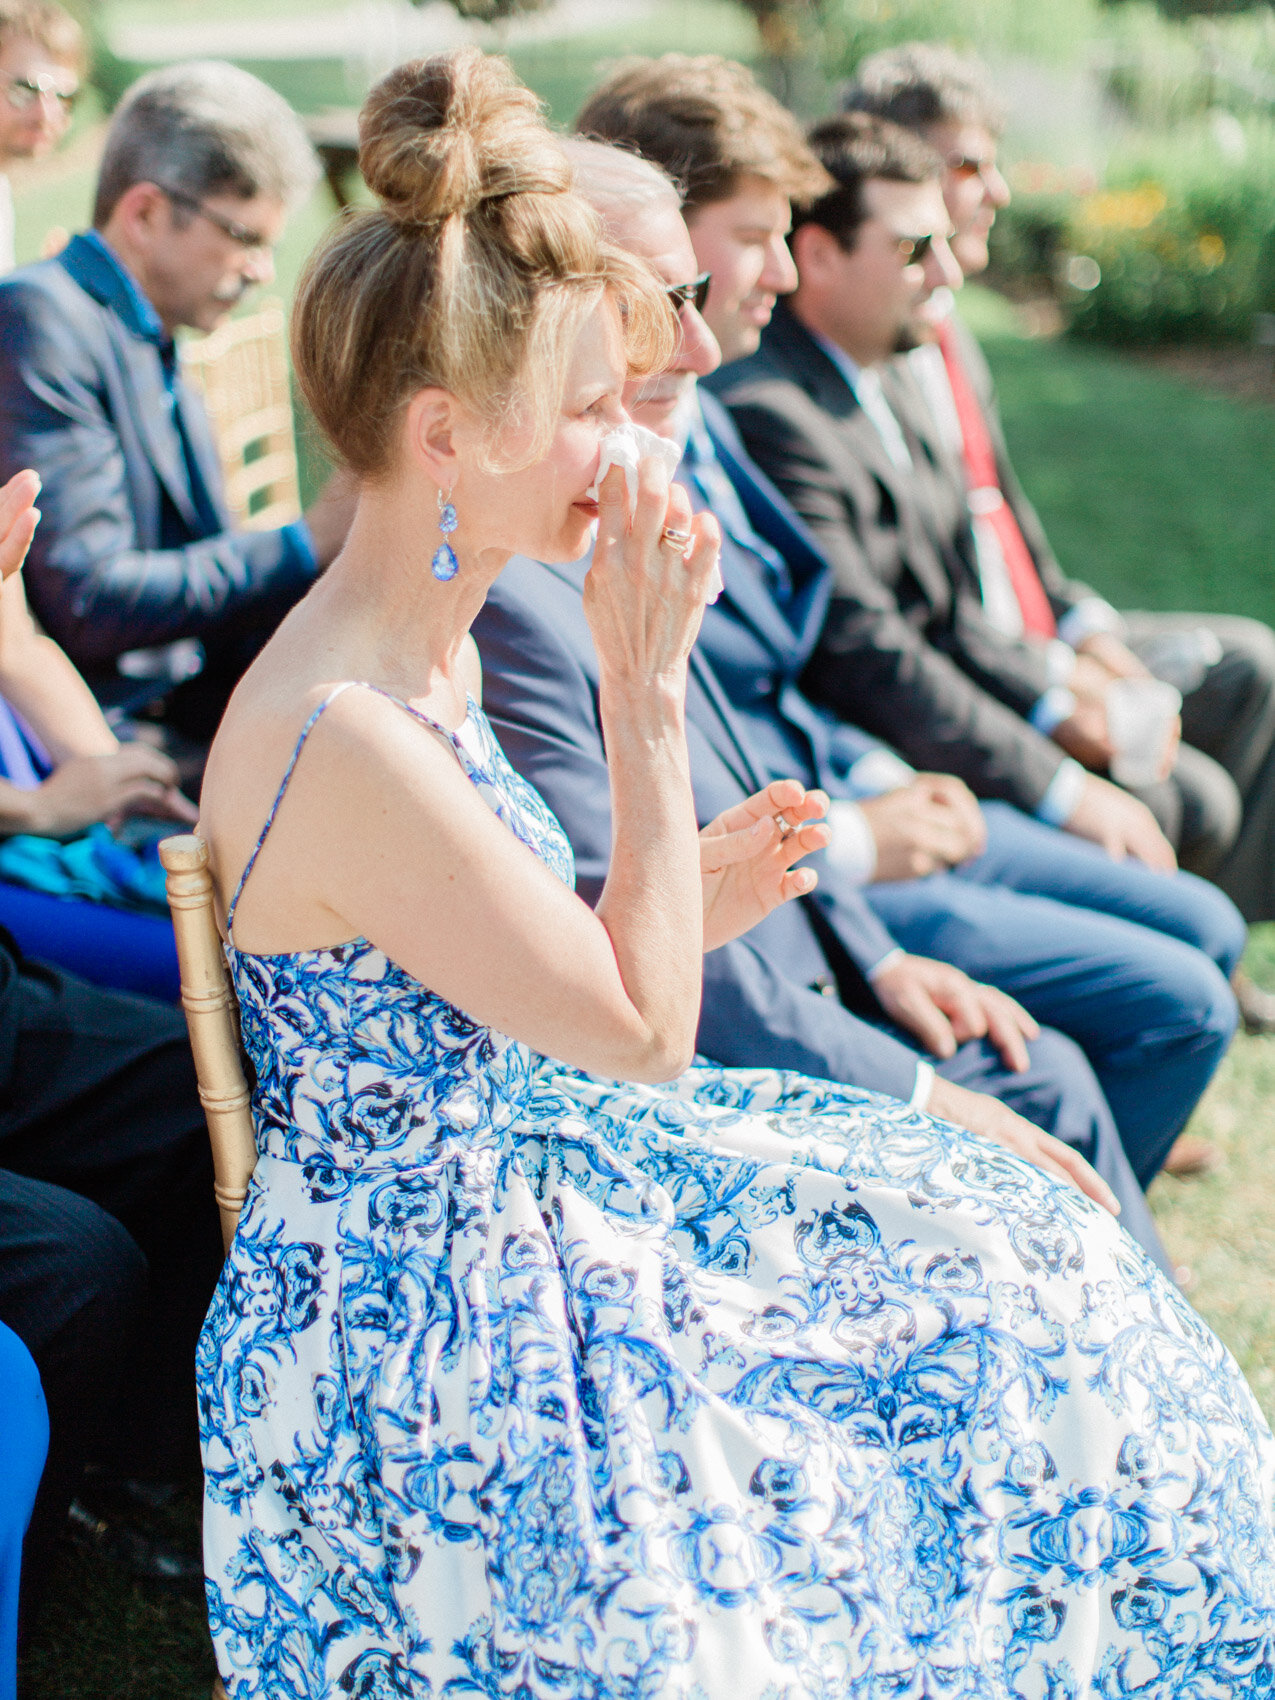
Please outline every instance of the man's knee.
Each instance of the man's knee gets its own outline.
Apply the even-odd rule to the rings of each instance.
[[[0,1315],[43,1366],[50,1356],[87,1349],[109,1355],[120,1352],[133,1327],[146,1293],[148,1262],[132,1237],[116,1219],[87,1199],[59,1187],[6,1173],[0,1175]]]
[[[1252,690],[1270,694],[1275,688],[1275,632],[1263,622],[1242,616],[1235,616],[1216,622],[1217,635],[1223,646],[1223,665],[1227,662],[1249,676]]]
[[[1191,871],[1206,875],[1216,868],[1238,838],[1243,816],[1243,804],[1238,788],[1229,773],[1208,755],[1188,744],[1180,748],[1178,763],[1171,782],[1181,798],[1180,861]]]

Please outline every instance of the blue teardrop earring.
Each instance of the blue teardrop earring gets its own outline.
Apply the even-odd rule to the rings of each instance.
[[[451,500],[451,491],[445,499],[440,488],[438,495],[439,528],[444,538],[432,557],[431,569],[434,577],[441,582],[451,581],[459,570],[459,561],[449,541],[450,536],[457,529],[458,521],[456,510]]]

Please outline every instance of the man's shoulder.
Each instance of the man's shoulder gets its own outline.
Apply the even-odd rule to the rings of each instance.
[[[583,609],[582,586],[584,568],[579,562],[568,568],[550,567],[525,556],[512,556],[491,588],[473,627],[480,649],[499,646],[528,664],[535,660],[540,667],[574,664],[594,666],[594,653]]]
[[[771,350],[763,344],[755,353],[730,363],[701,381],[707,389],[728,407],[760,395],[791,393],[802,393],[795,377],[783,362],[775,359]]]
[[[0,303],[6,312],[35,313],[43,311],[64,311],[69,304],[80,314],[88,307],[100,312],[100,306],[68,271],[59,256],[24,265],[0,278]]]
[[[109,311],[72,276],[58,258],[34,262],[0,278],[0,363],[20,355],[25,363],[33,358],[37,365],[65,365],[79,370],[86,360],[94,371],[107,356],[111,338],[105,320]]]

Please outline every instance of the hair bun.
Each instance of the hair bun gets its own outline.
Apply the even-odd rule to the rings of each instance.
[[[369,93],[359,117],[359,168],[388,217],[400,224],[419,226],[472,215],[486,203],[524,192],[560,192],[570,187],[570,169],[563,151],[544,124],[537,98],[517,80],[507,62],[471,46],[405,64],[388,73]]]

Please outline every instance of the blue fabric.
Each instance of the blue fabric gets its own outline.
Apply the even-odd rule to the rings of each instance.
[[[48,1417],[37,1368],[25,1346],[10,1329],[0,1322],[0,1586],[0,1700],[16,1700],[16,1667],[22,1548],[45,1461],[49,1436]]]
[[[155,850],[162,828],[138,850],[115,841],[107,827],[99,825],[69,842],[18,834],[0,841],[0,925],[8,928],[29,956],[56,964],[100,985],[175,1001],[179,995],[179,975],[161,868]],[[20,717],[0,697],[0,776],[26,790],[39,784],[50,768],[48,757]]]
[[[30,834],[15,834],[0,841],[0,879],[57,897],[76,897],[121,908],[166,916],[168,911],[164,872],[158,860],[157,843],[172,829],[156,827],[154,835],[136,846],[118,841],[108,826],[98,822],[75,839],[63,841]]]
[[[0,774],[13,785],[24,790],[35,789],[50,772],[52,765],[48,755],[30,727],[4,699],[0,696]]]
[[[98,238],[80,235],[55,259],[24,267],[0,281],[0,480],[29,465],[42,475],[41,522],[25,571],[29,597],[40,620],[98,689],[124,689],[114,663],[120,652],[189,638],[234,643],[246,630],[273,623],[313,580],[313,555],[294,531],[232,532],[222,496],[220,465],[202,405],[173,369],[144,298]]]
[[[885,1099],[793,1076],[697,1067],[666,1087],[599,1081],[536,1056],[445,1002],[362,938],[329,949],[259,956],[228,949],[251,1061],[260,1163],[198,1347],[209,1617],[230,1700],[470,1694],[531,1700],[773,1696],[802,1700],[959,1690],[963,1695],[1147,1697],[1150,1671],[1165,1699],[1205,1671],[1215,1700],[1254,1693],[1269,1655],[1275,1596],[1272,1439],[1232,1359],[1108,1215],[1004,1151]],[[509,768],[476,708],[457,758],[495,814],[561,879],[571,879],[571,849],[543,803]]]
[[[179,998],[180,983],[172,921],[155,915],[127,912],[102,904],[51,896],[0,881],[0,926],[11,932],[24,953],[38,960],[52,963],[97,985],[149,995],[171,1003]]]

